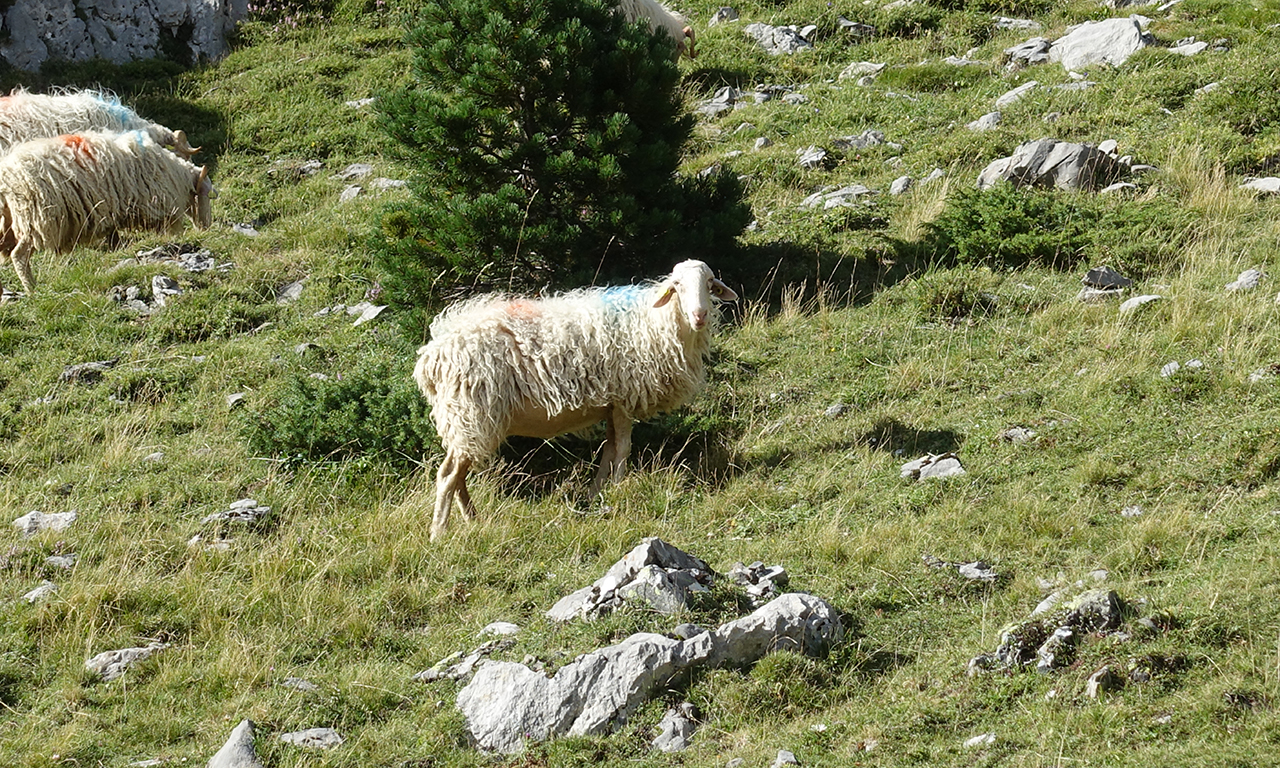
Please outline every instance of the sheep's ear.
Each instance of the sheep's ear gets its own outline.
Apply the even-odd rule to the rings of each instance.
[[[687,54],[690,59],[694,59],[697,56],[695,48],[696,42],[695,34],[692,26],[686,26],[682,31],[683,37],[688,37]],[[683,46],[683,40],[681,42]]]
[[[710,290],[713,297],[721,301],[728,302],[737,301],[738,295],[724,283],[716,278],[712,278],[710,285]]]
[[[666,305],[675,294],[675,289],[674,285],[668,285],[666,289],[658,300],[653,305],[654,308],[658,308]]]

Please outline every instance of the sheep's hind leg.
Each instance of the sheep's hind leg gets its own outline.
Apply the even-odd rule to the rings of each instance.
[[[447,531],[449,514],[456,496],[464,514],[469,518],[474,517],[474,510],[469,493],[466,487],[465,479],[472,463],[470,459],[460,458],[452,451],[447,451],[437,473],[436,486],[436,501],[430,535],[432,541],[438,540]]]

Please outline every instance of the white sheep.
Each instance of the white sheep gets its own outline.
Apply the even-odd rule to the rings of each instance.
[[[431,341],[419,349],[413,377],[431,405],[433,420],[446,451],[437,474],[432,541],[444,534],[455,496],[467,518],[475,515],[465,478],[473,465],[492,456],[506,436],[515,435],[546,438],[581,430],[606,419],[606,438],[591,494],[597,493],[606,480],[622,478],[626,468],[633,420],[643,420],[687,403],[705,382],[705,359],[718,316],[714,301],[734,301],[738,296],[701,261],[691,260],[677,264],[667,278],[643,285],[582,289],[544,298],[485,295],[452,306],[436,317],[431,326]]]
[[[198,167],[157,144],[147,132],[139,130],[125,133],[87,133],[32,140],[18,145],[0,159],[0,264],[6,257],[11,260],[27,293],[35,287],[29,258],[35,250],[65,252],[82,242],[123,229],[150,229],[163,232],[178,231],[186,214],[201,229],[211,224],[210,198],[216,196],[205,167]]]
[[[618,8],[628,22],[645,21],[653,31],[664,29],[677,44],[677,59],[682,53],[691,59],[696,57],[694,30],[685,17],[668,9],[659,0],[618,0]]]
[[[51,94],[34,94],[19,88],[0,98],[0,155],[25,141],[89,131],[120,132],[143,130],[157,143],[187,158],[200,151],[199,147],[191,147],[184,131],[173,131],[164,126],[150,122],[109,94],[92,90],[68,91]]]

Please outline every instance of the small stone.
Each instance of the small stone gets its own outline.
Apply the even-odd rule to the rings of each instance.
[[[868,77],[873,77],[877,75],[888,65],[884,63],[874,63],[873,62],[855,62],[846,67],[838,76],[838,79],[846,79]]]
[[[345,106],[355,109],[360,109],[375,102],[376,98],[372,97],[357,99],[343,102]]]
[[[739,12],[731,7],[721,7],[712,15],[708,22],[708,26],[714,26],[718,24],[731,22],[739,20],[740,16]]]
[[[11,525],[20,531],[24,538],[29,538],[43,531],[62,531],[69,527],[78,518],[78,512],[73,510],[63,513],[56,513],[46,514],[39,511],[33,511],[14,520]]]
[[[1097,699],[1104,693],[1118,690],[1123,684],[1123,680],[1111,670],[1109,666],[1103,666],[1088,677],[1086,688],[1086,695],[1090,698]]]
[[[694,706],[689,703],[683,703],[678,707],[672,708],[667,711],[658,726],[660,733],[651,743],[652,747],[660,751],[669,753],[683,751],[690,746],[689,742],[696,728],[696,712]]]
[[[104,652],[97,655],[85,662],[86,670],[101,677],[106,682],[122,676],[129,666],[169,647],[166,643],[154,642],[145,647],[137,647]]]
[[[1021,99],[1039,85],[1037,81],[1031,80],[1007,92],[995,100],[994,106],[998,109],[1009,106]]]
[[[56,555],[47,557],[45,561],[46,566],[63,570],[72,570],[78,561],[78,554],[71,553],[66,555]]]
[[[799,165],[803,168],[811,170],[820,169],[824,166],[828,155],[827,151],[815,145],[812,145],[804,149],[796,151],[799,158]]]
[[[1260,269],[1252,268],[1241,273],[1235,281],[1226,285],[1225,288],[1230,291],[1238,291],[1251,290],[1257,287],[1261,279],[1266,276]]]
[[[1098,194],[1103,195],[1135,191],[1138,189],[1137,185],[1127,182],[1116,182],[1099,190]]]
[[[967,124],[965,127],[974,132],[983,132],[992,130],[998,126],[1002,120],[1002,114],[998,111],[993,111]]]
[[[364,306],[358,318],[353,322],[352,327],[358,327],[367,323],[378,317],[387,307],[386,305],[374,305],[364,302]]]
[[[1091,268],[1082,279],[1082,283],[1088,287],[1100,289],[1122,289],[1130,287],[1133,281],[1108,266]]]
[[[1037,433],[1033,430],[1021,427],[1012,427],[1001,432],[998,437],[1005,442],[1018,443],[1024,443],[1029,441],[1036,437]]]
[[[277,289],[276,294],[276,304],[288,304],[297,301],[302,295],[304,283],[301,279],[287,284]]]
[[[953,453],[937,454],[929,454],[902,466],[900,474],[904,478],[910,478],[922,481],[928,479],[938,479],[966,474],[958,456]]]
[[[1132,505],[1121,508],[1120,515],[1125,518],[1133,518],[1142,516],[1144,512],[1143,508],[1139,505]]]
[[[44,579],[41,584],[34,589],[23,595],[22,599],[29,604],[34,604],[42,601],[48,598],[58,589],[57,585],[50,581]]]
[[[993,733],[985,733],[967,739],[963,744],[964,748],[971,749],[993,744],[996,740],[996,735]]]
[[[912,182],[911,177],[903,175],[894,180],[890,186],[889,191],[890,195],[897,196],[905,193],[910,189]]]
[[[482,628],[478,634],[479,637],[492,636],[505,636],[517,634],[520,630],[519,626],[510,622],[497,621],[489,624]]]
[[[251,720],[245,719],[238,724],[223,747],[208,761],[207,768],[263,768],[254,750],[254,724]]]
[[[313,728],[300,731],[282,734],[278,736],[280,741],[301,747],[316,749],[332,749],[341,745],[345,741],[333,728]]]
[[[978,561],[970,563],[962,564],[958,568],[960,575],[970,580],[991,582],[995,581],[999,578],[999,574],[993,570],[991,566],[982,561]]]
[[[800,763],[794,754],[787,750],[779,750],[776,758],[771,767],[772,768],[780,768],[786,765],[800,765]]]
[[[1160,376],[1163,378],[1167,378],[1176,374],[1181,368],[1181,364],[1176,361],[1172,361],[1165,364],[1160,370]]]
[[[824,416],[828,418],[837,418],[846,414],[849,410],[849,406],[844,403],[835,403],[825,409]]]
[[[319,690],[318,686],[303,678],[289,677],[281,681],[280,686],[306,692],[311,692]]]
[[[255,227],[250,224],[244,223],[233,223],[230,228],[238,234],[249,237],[256,237],[260,236],[260,232]]]
[[[342,203],[348,202],[354,199],[362,193],[362,187],[358,185],[347,185],[342,191],[339,196],[339,202]]]
[[[767,148],[773,145],[772,141],[766,137],[758,137],[752,147],[757,151]]]
[[[247,395],[247,393],[239,392],[227,395],[225,399],[228,409],[234,409],[237,407],[242,406]]]
[[[362,178],[369,175],[373,170],[372,164],[364,163],[352,163],[341,171],[332,176],[336,179],[346,181]]]
[[[800,93],[790,93],[782,96],[782,102],[793,105],[802,105],[809,102],[808,96]]]
[[[1119,309],[1120,315],[1129,314],[1141,307],[1147,304],[1163,299],[1165,297],[1158,295],[1141,295],[1127,300],[1120,305]]]
[[[142,461],[150,463],[159,463],[163,461],[165,457],[164,452],[158,451],[147,455],[148,456],[143,457]]]

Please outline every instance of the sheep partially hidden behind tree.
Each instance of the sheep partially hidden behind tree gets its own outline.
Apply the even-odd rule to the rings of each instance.
[[[90,131],[107,132],[145,131],[155,142],[187,158],[200,151],[199,147],[191,147],[185,134],[147,120],[109,94],[90,90],[35,95],[20,88],[0,98],[0,155],[24,141]]]
[[[198,167],[160,146],[144,130],[125,133],[96,133],[74,134],[25,142],[0,159],[0,264],[6,256],[13,261],[25,292],[35,288],[29,257],[35,250],[66,252],[77,244],[124,229],[149,229],[164,232],[177,232],[187,215],[202,230],[211,224],[210,198],[216,196],[205,167]]]
[[[668,9],[657,0],[618,0],[618,8],[629,22],[644,20],[653,31],[664,29],[677,44],[677,59],[682,53],[691,59],[696,57],[694,30],[685,17]]]
[[[715,301],[734,301],[738,296],[700,260],[680,262],[666,278],[647,285],[582,289],[541,299],[493,295],[480,296],[449,308],[431,323],[431,342],[419,349],[413,377],[431,405],[433,419],[446,451],[437,474],[432,541],[444,534],[455,496],[467,518],[475,515],[466,483],[467,474],[475,464],[492,456],[505,438],[511,435],[550,438],[607,420],[606,439],[591,494],[597,493],[607,479],[620,479],[625,472],[633,423],[686,404],[705,382],[705,359],[718,317]]]

